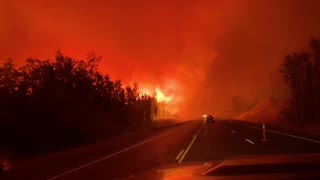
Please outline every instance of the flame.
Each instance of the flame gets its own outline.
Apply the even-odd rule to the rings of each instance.
[[[165,84],[167,85],[161,88],[157,85],[156,88],[152,88],[152,86],[145,86],[141,88],[140,89],[140,94],[143,95],[148,95],[154,97],[158,103],[157,105],[158,109],[157,119],[161,119],[176,118],[179,113],[180,107],[182,100],[182,95],[178,93],[177,88],[173,88],[172,84]]]
[[[145,89],[140,89],[140,94],[145,95],[152,96],[152,94],[150,90],[148,89],[143,88]]]
[[[157,102],[161,102],[168,103],[172,102],[173,98],[173,96],[171,95],[169,96],[165,95],[165,93],[161,90],[159,89],[161,88],[156,88],[152,91],[149,90],[151,89],[144,88],[142,89],[140,89],[140,93],[143,94],[144,94],[152,96],[156,98]]]
[[[157,102],[163,102],[168,103],[172,101],[173,97],[171,96],[166,96],[160,89],[156,88],[155,90],[156,94],[155,98],[157,99]]]

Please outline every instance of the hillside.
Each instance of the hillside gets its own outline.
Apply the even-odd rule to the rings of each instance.
[[[282,110],[287,107],[285,104],[278,102],[266,101],[259,104],[251,110],[240,115],[234,117],[233,120],[238,120],[261,124],[266,124],[268,129],[269,128],[277,130],[278,128],[282,132],[298,135],[305,137],[316,138],[320,138],[320,123],[316,122],[312,123],[294,122],[287,121],[282,114]]]
[[[287,106],[286,105],[282,103],[273,101],[264,101],[251,110],[242,114],[235,116],[234,119],[247,121],[259,123],[277,123],[286,122],[286,121],[282,114],[283,109]]]

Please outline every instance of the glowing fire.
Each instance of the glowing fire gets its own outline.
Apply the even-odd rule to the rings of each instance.
[[[148,89],[140,89],[140,94],[151,96],[152,96],[152,94],[150,90]]]
[[[156,94],[155,98],[157,99],[157,102],[163,102],[167,103],[171,101],[173,97],[171,96],[165,96],[165,95],[160,89],[156,88],[155,90]]]
[[[157,101],[157,102],[161,102],[168,103],[172,102],[173,98],[173,97],[171,94],[170,96],[166,95],[165,94],[162,90],[159,89],[161,88],[156,88],[152,91],[148,90],[150,89],[142,88],[144,89],[140,89],[142,95],[143,94],[144,94],[155,97]]]
[[[156,99],[157,103],[155,104],[157,108],[157,112],[155,118],[160,119],[174,119],[178,118],[180,109],[181,105],[182,107],[183,99],[183,91],[181,87],[177,81],[171,80],[167,80],[166,82],[161,85],[150,84],[140,86],[139,90],[142,96],[143,95],[148,95],[153,97]]]
[[[169,102],[174,98],[171,96],[166,96],[159,88],[155,88],[154,93],[151,93],[151,91],[147,89],[140,90],[142,95],[143,94],[144,94],[155,97],[158,103],[159,102],[163,102],[167,103]]]
[[[179,112],[181,103],[182,103],[183,99],[180,93],[181,93],[180,89],[178,88],[177,88],[176,84],[171,83],[167,83],[166,85],[161,88],[159,87],[161,86],[156,86],[156,89],[151,86],[145,86],[141,88],[140,87],[140,91],[141,95],[148,95],[154,97],[158,103],[157,106],[158,111],[156,117],[159,119],[177,118],[177,116]]]

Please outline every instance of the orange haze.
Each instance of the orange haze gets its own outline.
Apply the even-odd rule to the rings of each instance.
[[[84,58],[89,51],[93,50],[99,55],[103,56],[101,71],[110,74],[113,79],[120,79],[126,84],[132,84],[138,82],[141,90],[147,92],[159,91],[158,95],[161,101],[171,102],[179,107],[179,117],[183,119],[196,117],[200,117],[203,113],[210,112],[221,115],[230,107],[231,97],[235,95],[243,95],[251,99],[262,99],[270,96],[270,72],[275,70],[286,53],[305,48],[308,40],[311,36],[320,37],[319,9],[320,1],[304,0],[231,0],[227,1],[209,0],[163,0],[159,1],[143,0],[32,0],[0,0],[0,56],[1,62],[10,56],[20,63],[29,56],[45,59],[54,58],[54,51],[60,48],[64,54],[77,58]],[[274,74],[274,79],[279,78]]]

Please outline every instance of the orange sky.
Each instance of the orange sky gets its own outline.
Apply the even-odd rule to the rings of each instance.
[[[137,81],[142,88],[156,88],[165,89],[167,94],[173,94],[179,99],[183,100],[181,107],[181,117],[193,117],[209,111],[220,114],[230,107],[230,98],[235,95],[245,95],[254,98],[262,98],[268,96],[270,90],[269,83],[269,74],[276,69],[285,54],[305,47],[310,36],[320,37],[319,10],[315,7],[320,7],[319,1],[305,0],[232,0],[228,1],[202,0],[163,0],[159,1],[145,0],[51,0],[0,0],[0,57],[1,61],[10,56],[20,63],[29,56],[45,59],[54,58],[54,51],[60,48],[64,54],[77,58],[84,58],[89,51],[93,50],[99,55],[103,56],[101,70],[110,74],[112,78],[122,80],[126,83]]]

